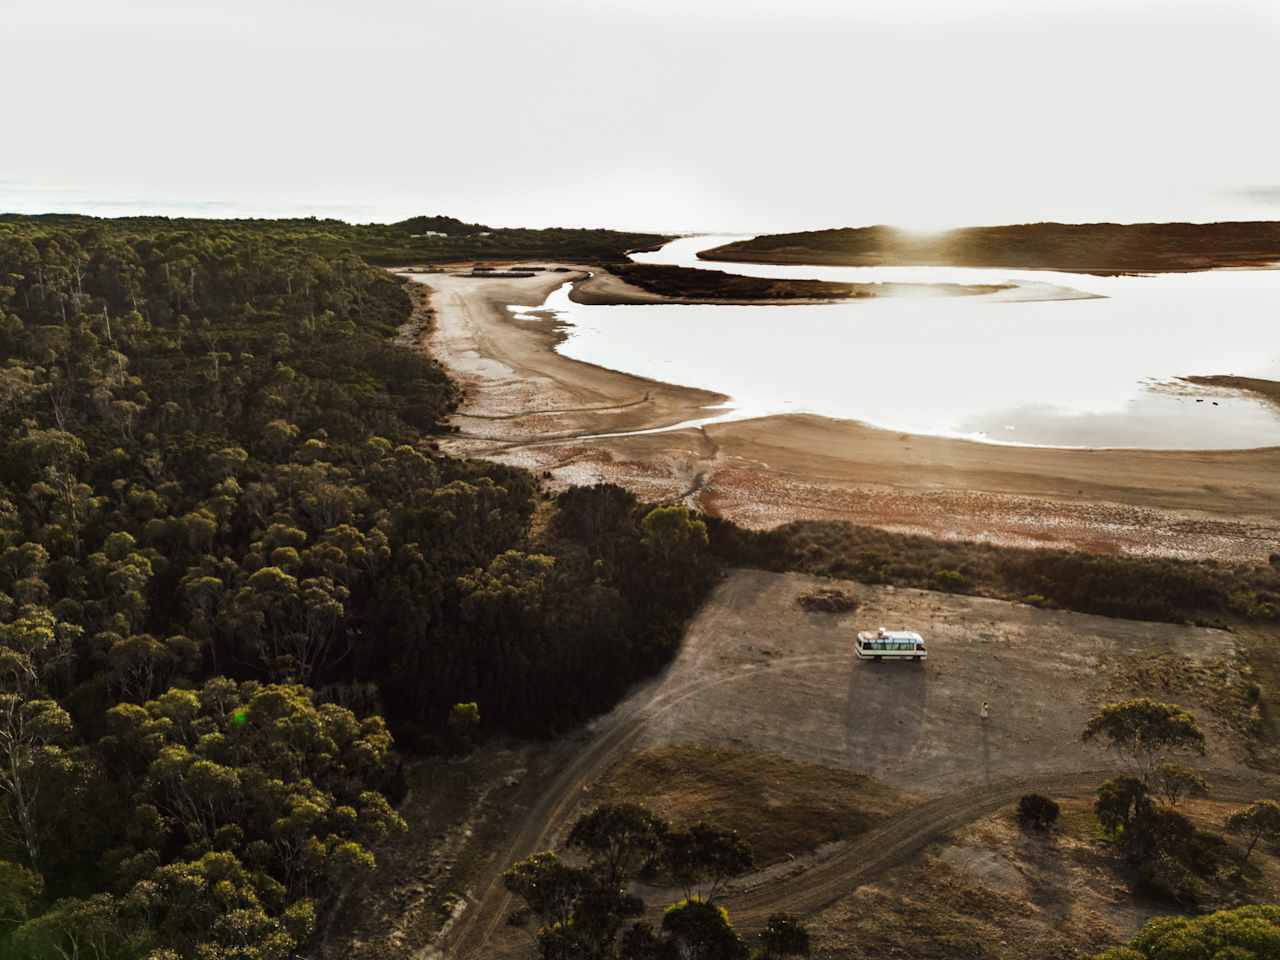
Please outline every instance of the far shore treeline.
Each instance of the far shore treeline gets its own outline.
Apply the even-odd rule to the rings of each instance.
[[[759,236],[700,252],[699,257],[713,261],[850,266],[924,265],[1039,269],[1098,274],[1187,271],[1226,267],[1263,267],[1280,263],[1280,221],[1198,223],[1084,224],[1040,223],[959,228],[939,231],[920,231],[882,225]]]
[[[459,401],[459,389],[432,358],[392,341],[416,310],[405,281],[369,264],[480,257],[609,260],[660,237],[604,231],[499,231],[435,217],[384,227],[354,227],[334,221],[218,221],[5,216],[0,219],[0,921],[0,956],[31,960],[87,954],[103,960],[238,956],[283,960],[303,949],[338,891],[375,867],[375,849],[407,828],[393,807],[403,790],[397,752],[441,752],[457,745],[450,712],[478,722],[481,733],[550,736],[610,707],[633,682],[667,664],[723,561],[1030,599],[1038,603],[1160,619],[1274,619],[1280,600],[1276,571],[947,544],[826,523],[752,534],[676,506],[650,506],[607,484],[547,495],[527,470],[442,455],[434,439]]]

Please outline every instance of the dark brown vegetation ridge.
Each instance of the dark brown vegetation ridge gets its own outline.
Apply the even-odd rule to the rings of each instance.
[[[1202,386],[1217,387],[1245,391],[1276,404],[1280,404],[1280,381],[1231,375],[1211,375],[1209,376],[1188,376],[1184,378],[1187,382]]]
[[[834,300],[876,297],[900,292],[905,287],[919,288],[915,285],[875,283],[841,283],[816,280],[760,278],[732,274],[721,271],[699,269],[669,265],[624,263],[613,265],[610,270],[624,281],[648,292],[670,298],[704,301],[711,300],[755,301]],[[943,284],[930,287],[929,292],[950,295],[995,293],[1008,285],[974,285]]]
[[[1228,267],[1264,267],[1280,262],[1280,221],[1212,223],[1080,224],[1043,223],[961,228],[934,233],[924,233],[883,225],[761,236],[700,252],[701,259],[743,262],[859,266],[904,265],[940,265],[1057,270],[1104,275],[1129,273],[1190,271]]]

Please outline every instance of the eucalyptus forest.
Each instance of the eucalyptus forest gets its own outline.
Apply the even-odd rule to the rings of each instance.
[[[525,470],[443,456],[434,440],[460,395],[438,363],[393,340],[416,308],[402,281],[361,257],[430,257],[430,244],[411,251],[410,235],[441,226],[433,220],[376,236],[309,223],[4,218],[0,222],[0,767],[0,956],[20,958],[283,960],[309,942],[330,898],[376,866],[373,848],[407,829],[396,811],[404,754],[457,748],[456,705],[483,730],[546,736],[607,707],[629,683],[665,662],[713,577],[705,525],[678,507],[645,508],[619,487],[575,488],[552,502]],[[614,256],[638,237],[586,231],[519,231],[521,238],[476,238],[475,225],[445,226],[483,246],[509,242],[523,254],[581,249]]]

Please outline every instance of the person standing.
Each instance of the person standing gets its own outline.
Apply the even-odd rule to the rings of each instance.
[[[984,700],[982,703],[980,710],[980,719],[985,722],[989,717],[989,702]]]

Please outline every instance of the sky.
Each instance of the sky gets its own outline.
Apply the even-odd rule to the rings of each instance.
[[[757,232],[888,222],[917,228],[1025,221],[1280,219],[1280,125],[1274,121],[1280,78],[1280,3],[1275,0],[1067,0],[360,0],[0,0],[5,35],[0,63],[0,211],[329,216],[365,223],[439,212],[489,224]]]

